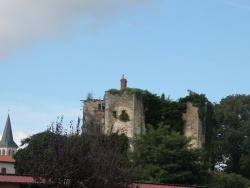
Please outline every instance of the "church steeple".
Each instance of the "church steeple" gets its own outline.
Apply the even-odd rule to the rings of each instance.
[[[9,147],[14,148],[18,148],[17,144],[14,142],[12,132],[11,124],[9,114],[8,115],[7,120],[5,126],[1,141],[0,142],[0,147],[4,147],[9,148]]]

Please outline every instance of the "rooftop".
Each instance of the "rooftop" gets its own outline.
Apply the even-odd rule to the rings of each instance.
[[[15,161],[12,156],[4,155],[0,155],[0,162],[14,163]]]
[[[4,130],[1,141],[0,142],[0,147],[11,147],[18,148],[17,144],[14,142],[12,132],[11,124],[9,115],[8,115]]]

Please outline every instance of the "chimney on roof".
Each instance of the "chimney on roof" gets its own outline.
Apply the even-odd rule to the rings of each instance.
[[[127,87],[127,81],[124,77],[124,75],[122,75],[122,79],[120,80],[121,84],[121,89],[123,89]]]

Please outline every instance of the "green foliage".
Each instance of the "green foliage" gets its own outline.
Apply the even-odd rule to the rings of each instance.
[[[198,107],[198,113],[201,120],[203,121],[206,114],[206,108],[205,110],[206,105],[209,101],[208,100],[204,94],[198,94],[190,90],[188,90],[189,94],[189,95],[184,98],[180,98],[180,100],[179,101],[184,103],[189,102],[191,102],[193,106]]]
[[[122,113],[118,116],[116,111],[112,111],[112,115],[114,118],[118,118],[122,121],[127,122],[125,121],[130,121],[129,116],[125,110],[122,110]]]
[[[160,124],[156,130],[150,125],[147,132],[135,140],[135,145],[134,160],[137,165],[142,167],[140,173],[140,179],[143,181],[157,183],[169,183],[192,184],[196,184],[201,183],[202,177],[206,172],[205,167],[201,162],[204,155],[203,151],[199,149],[188,149],[187,147],[189,140],[184,136],[174,131],[171,131],[170,126]]]
[[[86,98],[86,100],[93,100],[94,95],[93,92],[88,92]]]
[[[121,90],[113,89],[108,90],[109,93],[120,96],[125,93],[129,95],[134,95],[134,94],[143,101],[145,112],[145,117],[146,125],[150,124],[157,129],[157,125],[161,122],[165,122],[163,123],[170,125],[172,129],[176,131],[181,132],[183,131],[184,122],[182,118],[182,116],[186,109],[186,104],[181,103],[173,101],[172,101],[168,98],[166,99],[164,94],[160,97],[155,94],[153,94],[146,90],[143,90],[135,88],[125,88]]]
[[[122,109],[122,112],[119,116],[119,118],[120,120],[125,122],[130,120],[129,117],[129,116],[124,109],[123,111]]]
[[[148,94],[151,93],[146,90],[142,90],[137,88],[129,88],[127,87],[120,90],[114,89],[112,89],[108,90],[109,93],[115,95],[120,95],[120,96],[125,93],[129,95],[133,95],[135,94],[138,98],[142,98]]]
[[[208,187],[225,188],[249,188],[250,186],[250,181],[247,179],[242,177],[242,176],[236,174],[230,173],[232,174],[218,173],[213,173],[211,172],[207,175],[206,184]]]
[[[216,118],[220,125],[220,128],[217,133],[216,148],[215,146],[214,152],[217,161],[222,161],[226,156],[227,160],[227,166],[226,171],[229,173],[233,173],[240,174],[246,178],[250,178],[250,174],[249,170],[250,166],[250,127],[250,112],[249,114],[250,106],[250,95],[231,95],[222,99],[220,103],[215,106],[215,110]]]
[[[105,135],[95,135],[81,134],[77,129],[76,131],[64,132],[63,127],[59,124],[55,129],[34,135],[24,140],[23,143],[26,147],[19,149],[14,156],[15,160],[15,168],[18,175],[32,175],[37,181],[46,180],[46,185],[53,185],[56,187],[62,186],[71,187],[93,187],[114,188],[131,187],[132,182],[134,181],[135,175],[127,154],[128,148],[128,138],[124,135],[113,134],[109,136]]]
[[[112,111],[112,116],[115,118],[117,118],[117,112],[116,111]]]
[[[191,102],[193,106],[198,107],[198,114],[201,121],[202,121],[203,131],[202,133],[205,135],[205,146],[204,146],[207,152],[206,162],[207,161],[212,161],[213,159],[212,152],[213,154],[214,141],[215,135],[218,128],[218,125],[215,118],[214,111],[214,107],[212,103],[208,100],[204,94],[198,94],[188,89],[189,95],[184,98],[180,98],[178,102],[186,104],[187,102]]]

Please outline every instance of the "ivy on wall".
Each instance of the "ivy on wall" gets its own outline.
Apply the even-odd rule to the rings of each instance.
[[[185,122],[183,121],[182,116],[186,109],[186,104],[180,103],[177,101],[173,101],[168,98],[166,99],[164,94],[160,97],[146,90],[142,90],[137,88],[125,88],[120,90],[114,89],[112,89],[108,90],[109,93],[114,95],[118,95],[120,96],[125,93],[128,95],[136,95],[137,98],[142,100],[143,102],[145,115],[146,129],[148,129],[148,125],[150,124],[152,126],[156,129],[160,123],[163,123],[167,125],[170,125],[171,129],[178,132],[183,133],[183,127]]]
[[[125,122],[130,121],[129,116],[125,110],[122,110],[122,113],[118,116],[117,117],[117,112],[116,111],[112,111],[112,116],[117,119],[118,117],[119,119],[120,120]]]
[[[190,90],[188,90],[189,95],[176,101],[166,98],[164,94],[160,96],[153,94],[148,91],[135,88],[125,88],[120,90],[114,89],[110,89],[108,92],[112,94],[120,96],[125,93],[129,95],[135,95],[143,101],[145,114],[146,128],[148,128],[148,123],[156,129],[160,123],[163,123],[170,126],[172,130],[179,132],[183,134],[183,130],[185,122],[182,117],[185,112],[186,112],[187,108],[187,102],[191,102],[193,106],[198,107],[198,115],[204,127],[205,140],[205,148],[208,152],[208,156],[210,156],[212,151],[215,132],[216,132],[217,126],[214,115],[214,107],[212,103],[208,100],[204,94],[198,94]]]
[[[205,145],[204,147],[208,154],[207,156],[207,160],[210,160],[212,151],[214,146],[214,137],[217,129],[217,125],[214,114],[214,105],[208,100],[204,94],[198,94],[188,89],[189,95],[184,98],[179,99],[179,102],[184,103],[191,102],[194,107],[198,107],[198,115],[202,123],[204,129],[203,132],[205,135]]]
[[[130,120],[129,117],[129,116],[124,109],[123,111],[122,109],[122,112],[119,116],[119,118],[120,120],[125,122]]]
[[[112,111],[112,116],[115,118],[117,118],[117,112],[116,111]]]

